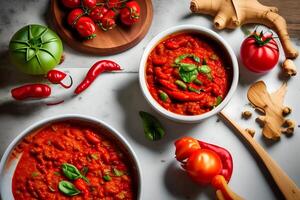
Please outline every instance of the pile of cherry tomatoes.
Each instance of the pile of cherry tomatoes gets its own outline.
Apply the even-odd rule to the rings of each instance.
[[[134,24],[139,20],[140,16],[140,8],[139,4],[135,1],[127,0],[61,0],[63,6],[69,9],[73,9],[69,13],[67,17],[67,22],[72,28],[76,29],[80,37],[84,39],[93,39],[96,35],[96,26],[98,25],[102,30],[106,31],[110,30],[116,26],[116,22],[119,17],[121,23],[127,26],[130,26]]]

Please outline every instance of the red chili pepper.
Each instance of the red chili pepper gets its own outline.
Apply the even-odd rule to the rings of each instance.
[[[70,88],[73,84],[73,80],[71,76],[69,75],[68,75],[70,79],[70,84],[68,85],[66,85],[61,81],[64,80],[67,75],[66,73],[56,70],[50,70],[47,74],[47,78],[51,83],[55,84],[59,84],[63,87],[67,89],[68,88]]]
[[[11,92],[12,97],[17,100],[23,100],[29,98],[46,98],[50,96],[51,94],[51,89],[48,85],[44,84],[28,84],[12,89]]]
[[[106,71],[110,71],[121,70],[121,67],[116,63],[112,61],[108,60],[103,60],[95,63],[89,70],[85,78],[77,87],[74,93],[76,94],[80,94],[82,92],[91,85],[91,84],[97,77],[97,76]]]
[[[165,88],[169,90],[173,90],[171,91],[175,90],[178,90],[177,86],[173,83],[170,82],[170,81],[162,79],[158,79],[158,82]]]
[[[166,91],[165,91],[171,98],[181,101],[199,101],[203,100],[206,95],[205,93],[196,94],[191,92],[172,91],[168,90]]]
[[[221,176],[222,174],[228,183],[230,179],[233,171],[233,162],[231,154],[224,148],[211,144],[203,142],[198,140],[199,143],[201,148],[204,149],[208,149],[214,151],[220,158],[222,162],[222,166],[223,166],[220,174]]]
[[[78,190],[79,189],[83,194],[85,199],[87,199],[89,196],[89,192],[86,182],[81,178],[79,178],[75,180],[74,183],[74,184]]]

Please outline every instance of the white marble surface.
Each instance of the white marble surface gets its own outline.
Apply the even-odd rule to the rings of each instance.
[[[207,142],[214,143],[228,149],[232,154],[234,161],[234,170],[230,185],[236,192],[247,199],[282,199],[267,173],[240,139],[225,125],[214,116],[198,124],[181,124],[170,121],[160,116],[152,110],[143,97],[138,84],[138,68],[143,49],[153,36],[171,26],[182,24],[196,24],[211,28],[211,23],[209,18],[201,16],[189,16],[189,0],[154,0],[154,19],[149,32],[143,41],[133,48],[121,54],[105,57],[87,55],[76,52],[65,45],[66,60],[59,68],[70,72],[76,81],[82,78],[87,71],[87,67],[92,65],[96,60],[107,58],[115,60],[125,68],[123,73],[101,75],[89,89],[80,95],[59,105],[49,107],[42,105],[34,105],[4,104],[0,105],[0,157],[4,152],[6,147],[21,131],[34,122],[52,116],[70,113],[78,113],[96,117],[108,123],[114,127],[126,137],[135,150],[142,165],[144,183],[142,190],[142,200],[148,200],[157,199],[161,200],[182,199],[214,199],[214,191],[209,188],[203,188],[191,182],[189,178],[182,172],[174,158],[174,140],[185,135],[193,136]],[[264,140],[260,135],[261,130],[255,122],[256,112],[250,120],[242,120],[240,116],[242,110],[249,108],[246,93],[250,84],[257,80],[264,80],[272,92],[281,85],[279,66],[266,75],[258,76],[244,70],[241,65],[240,82],[234,97],[225,109],[230,116],[243,126],[255,128],[257,133],[255,137],[295,182],[300,186],[300,163],[299,156],[300,128],[296,127],[294,136],[288,138],[283,135],[280,141],[273,144]],[[8,42],[12,34],[24,25],[31,23],[47,24],[47,11],[49,2],[42,0],[30,0],[26,1],[18,0],[0,1],[0,98],[6,96],[10,88],[16,85],[32,81],[32,77],[25,76],[15,71],[13,66],[9,63],[7,55]],[[159,142],[150,142],[144,136],[141,121],[138,115],[138,110],[144,110],[152,113],[160,119],[166,128],[167,135]],[[288,81],[288,91],[285,103],[293,108],[293,113],[289,116],[300,124],[300,80],[300,74]],[[241,30],[219,32],[231,45],[237,54],[242,40],[244,36]],[[281,55],[280,59],[281,63],[285,59]],[[299,58],[295,64],[300,65]],[[38,77],[33,79],[38,81]]]

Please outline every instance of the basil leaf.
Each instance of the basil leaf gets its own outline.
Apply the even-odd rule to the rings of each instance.
[[[113,171],[116,176],[123,176],[124,174],[124,172],[115,168],[113,168]]]
[[[198,94],[200,94],[200,90],[197,90],[197,89],[190,86],[188,88],[189,91],[194,92]]]
[[[161,124],[158,120],[158,119],[153,116],[150,114],[146,112],[142,111],[140,111],[139,114],[142,119],[144,128],[144,131],[146,138],[152,141],[160,140],[165,134],[165,132]]]
[[[192,82],[195,84],[199,85],[203,85],[203,82],[198,79],[196,79]]]
[[[66,181],[60,181],[58,187],[60,191],[64,194],[68,196],[73,196],[79,194],[80,192],[75,186],[75,185],[70,182]]]
[[[199,67],[198,70],[198,71],[202,73],[207,74],[211,72],[211,68],[207,65],[203,65]]]
[[[195,64],[185,63],[180,63],[178,64],[180,68],[181,68],[185,71],[192,71],[198,68],[197,67]]]
[[[61,166],[62,170],[64,174],[68,179],[73,180],[80,178],[82,177],[80,176],[82,176],[80,172],[74,165],[67,163],[63,163]]]
[[[221,96],[218,96],[216,99],[215,107],[219,105],[223,100]]]
[[[176,80],[175,83],[178,87],[184,90],[188,89],[187,88],[186,84],[180,80]]]
[[[193,54],[184,54],[179,56],[175,59],[174,63],[177,64],[179,64],[182,60],[188,57],[193,58],[194,61],[198,63],[200,63],[200,59],[197,55]]]
[[[112,178],[108,175],[104,175],[103,178],[106,182],[110,181],[111,179]]]
[[[168,98],[168,96],[165,92],[161,91],[159,91],[159,95],[160,99],[164,102],[166,102]]]
[[[195,80],[196,79],[197,79],[198,72],[197,69],[188,72],[184,70],[181,67],[179,70],[179,74],[181,78],[184,82],[189,83]]]

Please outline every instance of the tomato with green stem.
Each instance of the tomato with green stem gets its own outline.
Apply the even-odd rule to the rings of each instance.
[[[116,24],[116,12],[113,10],[109,10],[103,17],[100,22],[99,25],[102,30],[106,31],[112,29]]]
[[[98,6],[94,8],[93,8],[89,14],[89,17],[96,23],[101,22],[101,20],[108,11],[108,9],[104,6]]]
[[[139,4],[135,1],[130,1],[125,4],[125,7],[120,10],[120,18],[122,23],[129,26],[134,24],[139,20],[140,16],[140,8]]]
[[[95,0],[82,0],[82,6],[87,9],[91,9],[95,7],[96,7],[97,3],[97,1]]]
[[[65,7],[70,8],[75,8],[80,6],[81,1],[79,0],[62,0],[62,3]]]
[[[94,22],[88,17],[82,16],[84,17],[80,17],[75,26],[76,29],[81,37],[85,39],[92,39],[96,37],[96,26]]]
[[[80,8],[79,8],[72,10],[68,15],[67,19],[67,23],[71,26],[74,27],[72,26],[76,26],[75,25],[79,19],[81,17],[85,14],[83,10]]]
[[[111,8],[116,8],[117,9],[121,8],[122,4],[128,0],[108,0],[106,4],[108,8],[113,9]]]
[[[241,60],[245,67],[251,71],[258,73],[265,73],[272,69],[277,64],[279,57],[279,49],[277,44],[272,35],[273,34],[268,34],[261,32],[259,35],[256,31],[253,33],[243,41],[240,51]]]

